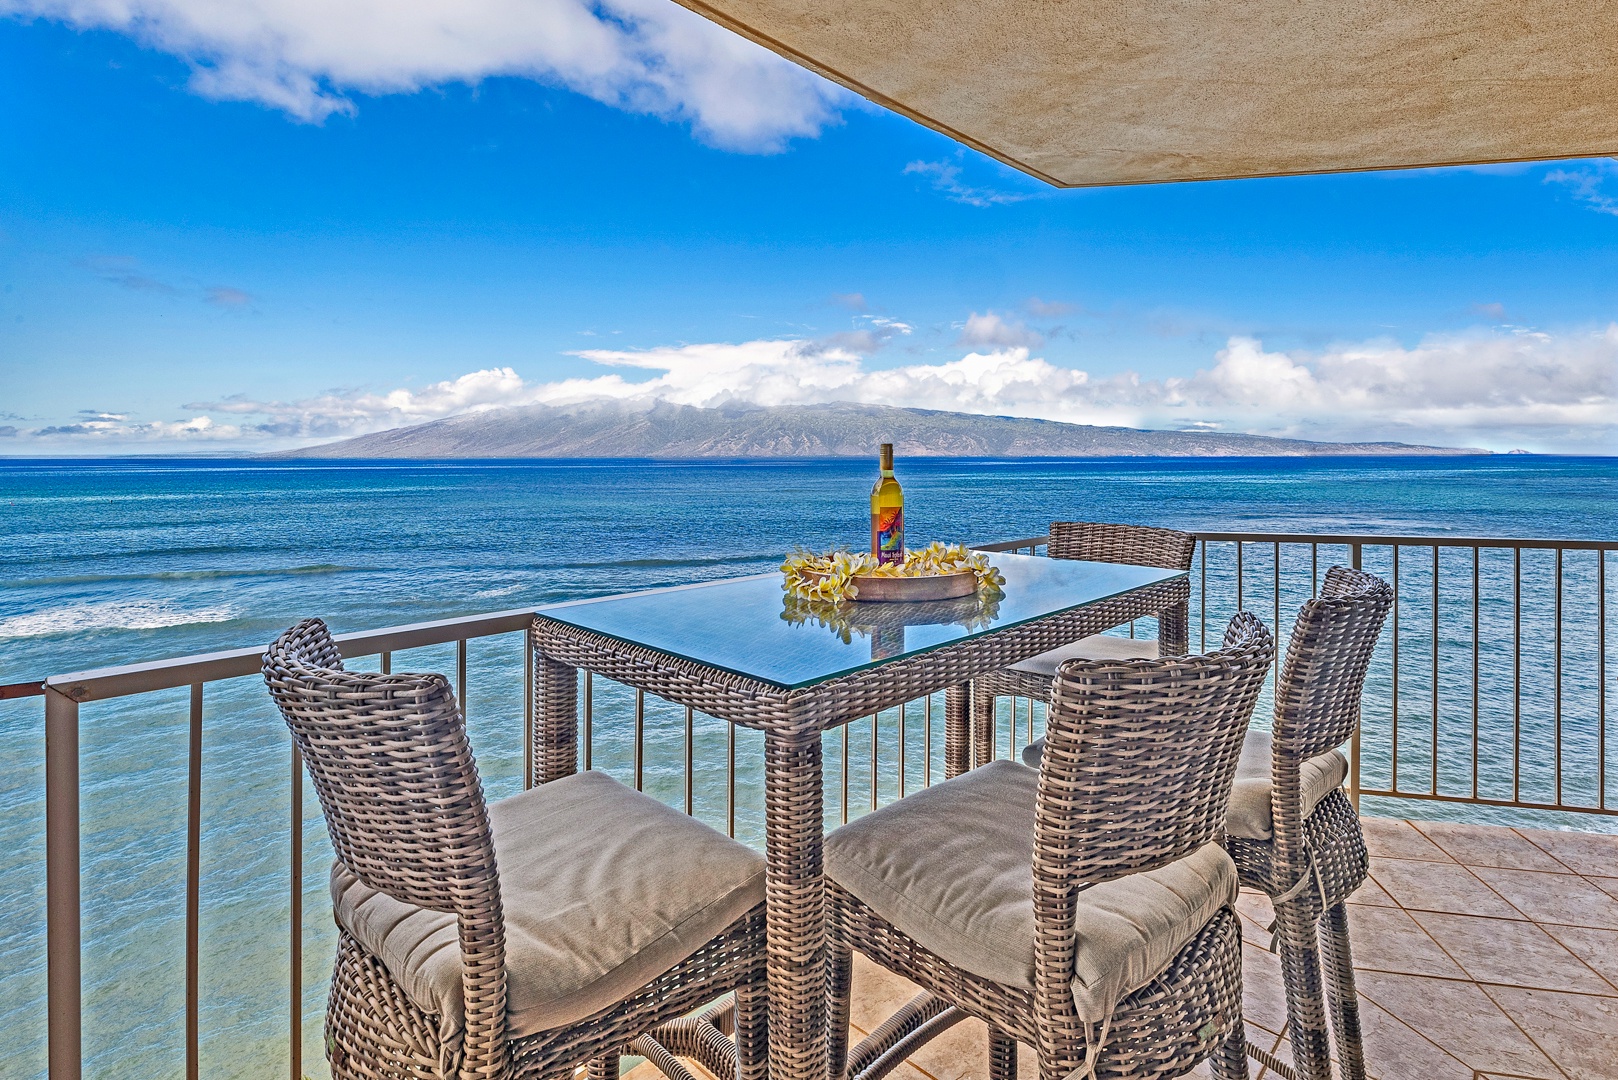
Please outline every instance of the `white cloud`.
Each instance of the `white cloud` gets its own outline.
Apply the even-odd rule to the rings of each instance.
[[[984,346],[1022,348],[1037,348],[1044,343],[1043,337],[1020,322],[1006,319],[995,313],[979,314],[975,312],[968,317],[957,344],[976,347]]]
[[[0,0],[0,15],[57,19],[79,28],[114,29],[190,63],[193,90],[211,98],[260,102],[312,123],[356,108],[348,94],[387,95],[455,82],[472,84],[493,76],[518,76],[558,84],[626,110],[690,123],[701,138],[725,149],[776,151],[790,138],[814,135],[834,119],[839,103],[850,99],[840,88],[666,0],[231,0]]]
[[[1148,379],[1131,372],[1102,377],[1040,359],[1024,346],[986,347],[947,361],[877,369],[856,350],[824,341],[770,339],[731,344],[694,344],[642,350],[588,350],[575,354],[611,370],[595,376],[530,384],[510,368],[485,369],[418,389],[335,391],[292,402],[263,402],[240,398],[186,406],[194,418],[171,424],[136,424],[118,414],[91,413],[72,426],[17,433],[23,440],[102,444],[114,441],[234,439],[258,442],[327,439],[501,406],[540,404],[563,406],[609,401],[645,407],[660,401],[706,407],[737,403],[780,405],[849,401],[1110,425],[1237,431],[1326,439],[1384,439],[1437,444],[1613,453],[1618,445],[1618,323],[1601,330],[1557,335],[1512,329],[1432,336],[1413,348],[1389,342],[1346,344],[1315,353],[1269,351],[1256,338],[1232,337],[1207,367],[1183,378]]]
[[[1602,214],[1618,215],[1618,195],[1610,194],[1605,188],[1605,181],[1618,176],[1618,163],[1607,158],[1583,163],[1583,167],[1571,169],[1555,169],[1546,174],[1543,182],[1559,184],[1567,188],[1577,200],[1583,202],[1593,210]]]
[[[951,201],[982,208],[1019,202],[1031,198],[1030,194],[971,185],[962,180],[962,168],[958,165],[945,160],[933,162],[919,160],[908,163],[903,170],[904,175],[918,175],[928,177],[934,189],[944,194]]]
[[[233,442],[241,439],[245,433],[239,426],[216,424],[209,416],[203,415],[180,421],[131,422],[126,414],[85,411],[72,423],[45,427],[19,434],[43,442],[70,442],[80,444],[131,444],[161,442]]]

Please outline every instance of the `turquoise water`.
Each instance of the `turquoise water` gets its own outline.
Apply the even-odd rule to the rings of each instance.
[[[263,643],[295,619],[318,613],[342,631],[765,571],[790,547],[864,543],[870,462],[649,463],[645,462],[280,462],[129,459],[114,461],[0,461],[0,683],[125,662]],[[1618,460],[1502,457],[1449,459],[1268,459],[901,462],[910,543],[1039,535],[1054,517],[1133,521],[1199,529],[1612,538],[1618,535]],[[85,1040],[89,1076],[157,1078],[182,1072],[182,931],[187,694],[176,690],[83,709]],[[203,1070],[211,1077],[285,1076],[288,764],[285,733],[254,678],[208,687],[204,750],[203,937]],[[0,705],[0,1019],[9,1037],[5,1076],[43,1076],[43,890],[41,709],[36,698]],[[514,636],[470,643],[468,722],[492,795],[519,785],[521,641]],[[1401,768],[1422,769],[1429,724],[1431,555],[1406,551]],[[330,958],[323,826],[305,816],[305,1071],[318,1076],[321,983]],[[1525,623],[1529,702],[1520,721],[1502,710],[1511,672],[1485,663],[1480,731],[1521,723],[1531,739],[1547,731],[1548,603],[1532,603]],[[1470,615],[1439,635],[1440,743],[1470,735]],[[677,804],[683,799],[683,713],[654,707],[648,717],[647,789]],[[1595,756],[1587,688],[1570,679],[1563,699],[1566,783],[1577,788]],[[627,777],[630,758],[624,696],[599,686],[594,763]],[[870,788],[871,724],[852,726],[846,780],[837,741],[831,744],[832,801],[847,783],[855,814]],[[1483,637],[1508,633],[1510,566],[1484,554]],[[745,733],[738,742],[737,832],[756,840],[757,741]],[[1590,610],[1569,608],[1563,656],[1570,672],[1593,658]],[[881,797],[897,795],[898,725],[891,714],[876,733]],[[1308,589],[1307,551],[1283,555],[1282,623]],[[700,769],[692,802],[705,818],[725,823],[724,778]],[[1268,549],[1248,553],[1251,607],[1272,618]],[[1446,554],[1438,575],[1446,598],[1471,592],[1470,554]],[[1228,552],[1213,551],[1208,632],[1215,634],[1234,599],[1213,599],[1229,576]],[[926,741],[915,709],[905,730],[906,783],[922,782]],[[728,731],[699,716],[695,732],[697,761],[723,761]],[[447,647],[396,656],[393,669],[454,670]],[[1525,590],[1543,602],[1550,578],[1545,560],[1525,557]],[[1568,557],[1567,596],[1587,596],[1594,563]],[[1479,761],[1483,784],[1509,782],[1509,759]],[[1441,782],[1467,782],[1472,763],[1444,755]],[[1391,717],[1367,713],[1367,741],[1387,735]],[[1528,787],[1552,781],[1537,764],[1517,778]],[[1386,551],[1367,553],[1367,567],[1387,572]],[[1387,699],[1391,672],[1371,689]],[[1368,777],[1387,764],[1367,755]]]

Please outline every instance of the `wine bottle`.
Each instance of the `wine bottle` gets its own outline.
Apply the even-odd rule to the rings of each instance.
[[[902,563],[905,557],[903,511],[903,493],[893,471],[893,444],[882,444],[880,448],[880,474],[871,492],[872,552],[881,564]]]

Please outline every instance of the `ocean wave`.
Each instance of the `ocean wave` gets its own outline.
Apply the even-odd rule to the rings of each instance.
[[[17,639],[99,631],[140,631],[230,621],[238,616],[233,609],[226,607],[184,610],[167,601],[110,601],[97,603],[76,604],[24,614],[0,618],[0,639]]]
[[[0,587],[21,588],[145,581],[177,581],[334,574],[358,571],[359,567],[331,564],[316,564],[307,566],[273,569],[217,569],[186,571],[170,571],[124,574],[93,574],[47,577],[0,582]]]
[[[619,568],[642,569],[672,569],[709,567],[736,564],[763,563],[777,563],[783,558],[781,554],[739,554],[707,557],[671,558],[649,558],[594,561],[561,562],[546,564],[549,569],[614,569]]]
[[[503,587],[482,590],[472,593],[473,598],[479,599],[496,598],[517,592],[525,588],[524,584],[519,583]]]

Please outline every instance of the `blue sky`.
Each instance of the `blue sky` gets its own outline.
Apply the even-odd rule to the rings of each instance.
[[[626,0],[599,42],[577,45],[552,22],[449,47],[406,26],[310,27],[296,4],[264,3],[264,26],[211,25],[193,0],[0,0],[0,240],[0,453],[203,452],[288,446],[503,404],[671,400],[699,404],[853,399],[1093,422],[1613,453],[1618,332],[1618,169],[1604,161],[1067,191],[1054,190],[847,95],[659,0]],[[509,0],[481,0],[465,9],[496,27]],[[547,0],[555,18],[594,19],[573,0]]]

